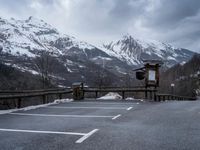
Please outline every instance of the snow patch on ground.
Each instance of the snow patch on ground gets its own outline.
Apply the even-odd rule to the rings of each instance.
[[[54,100],[54,102],[49,103],[40,105],[32,106],[30,106],[18,109],[16,108],[17,109],[4,110],[0,110],[0,116],[2,114],[6,114],[17,111],[24,111],[31,110],[39,108],[46,107],[50,105],[62,103],[65,103],[73,101],[72,99],[57,99],[59,100]]]
[[[124,100],[128,100],[137,101],[144,102],[144,100],[142,99],[136,99],[133,97],[128,97]],[[137,103],[135,104],[140,104],[138,103]]]
[[[132,97],[128,97],[124,100],[136,100]]]
[[[186,64],[186,61],[183,61],[179,64],[182,66]]]
[[[110,92],[109,93],[104,96],[103,96],[97,99],[102,100],[121,100],[122,99],[122,95],[121,97],[118,93]]]

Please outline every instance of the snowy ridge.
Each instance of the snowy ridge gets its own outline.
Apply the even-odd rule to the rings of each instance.
[[[143,59],[158,59],[168,63],[169,67],[175,64],[185,62],[183,61],[188,60],[193,54],[191,51],[187,50],[184,51],[180,48],[176,48],[168,44],[152,40],[148,40],[146,41],[139,39],[134,38],[130,35],[126,34],[122,39],[115,42],[110,42],[110,44],[104,45],[102,50],[103,50],[110,55],[111,55],[118,58],[123,61],[127,62],[130,65],[139,65],[141,64]]]
[[[69,49],[73,47],[77,47],[82,50],[87,49],[94,49],[95,47],[85,42],[76,40],[74,37],[69,36],[65,34],[60,33],[54,28],[50,25],[46,23],[42,20],[37,19],[33,17],[30,17],[26,20],[16,20],[12,18],[11,20],[0,19],[0,42],[3,48],[3,51],[11,54],[17,56],[21,55],[25,55],[29,57],[34,57],[37,55],[35,51],[35,50],[42,51],[48,51],[58,56],[63,54],[63,51],[59,48],[58,48],[53,44],[55,44],[57,40],[62,40],[66,42],[64,49],[68,48]]]

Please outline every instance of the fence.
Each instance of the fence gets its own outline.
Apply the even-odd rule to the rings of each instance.
[[[155,98],[155,101],[159,101],[172,100],[177,100],[182,101],[187,100],[188,102],[188,100],[192,101],[196,100],[196,97],[193,97],[181,96],[169,94],[157,94]]]
[[[95,98],[98,98],[98,96],[100,93],[104,93],[115,92],[120,94],[121,93],[123,99],[125,99],[125,94],[129,92],[136,93],[144,93],[146,99],[157,101],[174,100],[196,100],[196,98],[194,97],[188,97],[175,95],[167,94],[158,94],[156,89],[147,89],[143,87],[132,87],[128,88],[124,87],[103,87],[99,88],[95,87],[85,87],[83,90],[84,95],[87,93],[93,93],[95,94]],[[50,95],[54,95],[58,97],[60,99],[62,99],[64,94],[71,94],[73,93],[73,89],[71,88],[60,88],[58,89],[54,89],[38,90],[34,90],[14,91],[0,91],[0,101],[4,101],[11,100],[17,101],[16,107],[19,108],[21,107],[21,104],[24,99],[25,101],[25,98],[38,97],[38,96],[42,98],[42,102],[44,105],[47,101],[47,97]]]
[[[55,95],[60,99],[62,99],[63,94],[71,94],[72,92],[72,90],[70,89],[50,89],[46,90],[35,90],[19,91],[0,91],[1,95],[0,96],[0,100],[17,100],[17,108],[20,108],[21,107],[22,99],[25,98],[38,97],[38,96],[42,97],[42,101],[44,105],[45,104],[47,100],[47,96],[51,95]],[[3,96],[2,94],[3,92]],[[6,92],[6,96],[5,94]]]
[[[155,95],[156,95],[157,90],[155,89],[148,89],[139,87],[139,88],[137,87],[136,89],[135,87],[129,88],[116,88],[112,87],[100,88],[96,88],[92,87],[94,88],[86,88],[82,91],[85,93],[95,93],[95,98],[98,98],[99,93],[102,93],[115,92],[120,94],[121,92],[122,98],[123,99],[125,99],[125,94],[129,92],[138,93],[145,93],[145,97],[147,98],[149,92],[150,98],[151,100],[154,96]]]

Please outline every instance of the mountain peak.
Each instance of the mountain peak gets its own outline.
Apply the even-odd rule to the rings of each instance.
[[[119,59],[126,62],[130,65],[139,65],[143,59],[157,59],[162,60],[167,63],[165,64],[169,67],[170,67],[175,64],[180,63],[183,61],[187,61],[191,56],[191,52],[190,54],[188,49],[186,52],[179,48],[176,48],[168,44],[152,40],[148,40],[146,41],[134,38],[134,37],[129,34],[126,34],[119,40],[115,42],[110,42],[110,44],[106,45],[104,45],[105,51],[112,51],[113,56],[117,56],[118,58]]]
[[[44,21],[35,17],[31,16],[25,21],[28,22],[44,22]]]
[[[123,35],[122,38],[123,39],[134,39],[134,37],[128,33],[127,33]]]

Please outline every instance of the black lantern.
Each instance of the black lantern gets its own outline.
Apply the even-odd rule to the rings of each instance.
[[[136,78],[139,80],[143,80],[145,77],[145,72],[143,71],[137,71],[136,74]]]

